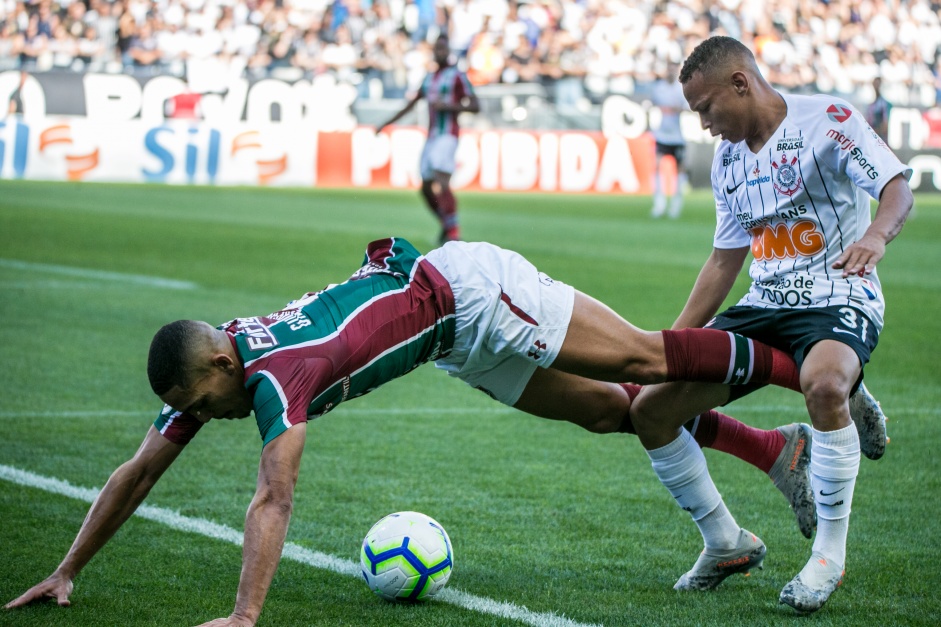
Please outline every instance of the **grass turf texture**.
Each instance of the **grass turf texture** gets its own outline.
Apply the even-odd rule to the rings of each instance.
[[[440,520],[453,540],[456,567],[448,587],[581,622],[609,625],[794,624],[794,614],[777,604],[778,592],[806,561],[812,545],[800,536],[785,501],[757,469],[713,451],[706,451],[712,473],[738,523],[762,536],[769,548],[765,569],[748,578],[733,577],[711,594],[678,594],[670,588],[701,551],[701,537],[657,481],[638,441],[629,435],[599,436],[506,409],[428,365],[311,423],[288,540],[320,552],[356,561],[361,540],[373,522],[393,511],[414,509]],[[152,333],[162,324],[184,316],[219,323],[234,316],[266,314],[306,291],[346,279],[359,264],[367,241],[389,235],[404,236],[425,252],[433,246],[437,228],[415,193],[201,188],[0,182],[0,463],[88,487],[101,486],[115,467],[132,455],[161,405],[146,384],[146,353]],[[941,394],[936,355],[941,297],[941,196],[918,196],[916,213],[879,267],[888,303],[887,326],[866,378],[890,417],[891,444],[883,461],[863,460],[855,497],[845,583],[823,610],[808,620],[821,625],[934,625],[941,614],[941,511],[937,454]],[[710,247],[714,219],[709,196],[694,193],[679,221],[651,221],[647,197],[463,195],[459,196],[465,235],[520,251],[547,273],[597,297],[643,328],[667,327],[678,313]],[[239,547],[133,518],[78,577],[68,610],[45,604],[0,614],[0,625],[194,625],[231,612],[241,560]],[[385,604],[356,579],[283,560],[262,613],[262,625],[505,625],[511,621],[437,601],[417,607]],[[252,419],[208,425],[151,493],[148,503],[240,529],[253,490],[261,444]],[[88,508],[83,502],[0,480],[0,600],[7,602],[50,573],[67,550]],[[733,405],[729,412],[751,424],[767,428],[807,418],[799,395],[767,389]],[[199,289],[176,290],[94,274],[67,274],[66,267],[195,282]],[[733,292],[737,298],[748,282],[742,277]]]

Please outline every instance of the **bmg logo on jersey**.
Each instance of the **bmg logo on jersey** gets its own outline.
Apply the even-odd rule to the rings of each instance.
[[[766,225],[752,229],[752,253],[757,261],[763,261],[777,259],[795,258],[799,256],[811,256],[825,250],[825,240],[812,221],[806,220],[799,220],[790,227],[786,224]]]

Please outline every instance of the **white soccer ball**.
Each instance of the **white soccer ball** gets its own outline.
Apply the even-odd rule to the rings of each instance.
[[[362,544],[361,557],[362,573],[370,589],[385,600],[423,601],[435,596],[446,584],[453,569],[453,554],[451,542],[444,528],[432,518],[417,512],[406,511],[391,514],[381,519],[369,530]]]

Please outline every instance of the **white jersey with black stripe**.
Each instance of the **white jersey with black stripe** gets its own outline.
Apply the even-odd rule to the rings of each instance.
[[[864,311],[880,330],[883,324],[884,302],[876,271],[864,278],[856,276],[842,278],[842,272],[831,267],[847,247],[862,237],[871,223],[870,196],[878,199],[886,183],[899,174],[911,176],[911,169],[903,165],[866,122],[862,115],[843,100],[827,96],[783,96],[787,106],[787,115],[771,138],[756,154],[744,143],[721,142],[713,163],[711,180],[716,201],[717,225],[713,245],[720,250],[750,246],[754,256],[749,272],[754,283],[738,305],[768,308],[802,308],[851,305]]]

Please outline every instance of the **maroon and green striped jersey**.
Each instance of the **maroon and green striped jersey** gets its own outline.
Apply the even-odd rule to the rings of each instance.
[[[363,265],[349,280],[293,301],[281,310],[262,317],[238,318],[216,327],[227,332],[245,368],[245,386],[253,393],[254,413],[263,442],[268,443],[291,426],[325,414],[345,400],[361,396],[423,364],[448,354],[454,343],[454,301],[451,288],[442,275],[405,239],[390,238],[369,243]],[[165,406],[154,424],[163,435],[175,443],[186,444],[203,424],[192,416]]]

